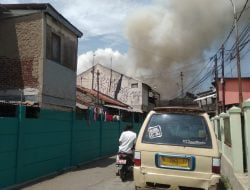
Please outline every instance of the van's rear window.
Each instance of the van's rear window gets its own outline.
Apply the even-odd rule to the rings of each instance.
[[[193,147],[211,148],[212,146],[210,133],[205,119],[201,116],[197,115],[185,114],[153,114],[144,132],[142,143],[159,144],[164,144],[180,146]]]

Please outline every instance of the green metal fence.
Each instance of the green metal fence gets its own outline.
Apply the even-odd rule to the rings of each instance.
[[[108,122],[80,119],[75,117],[75,113],[69,112],[64,112],[48,110],[40,110],[38,118],[25,118],[26,109],[21,105],[18,109],[17,117],[10,118],[0,117],[0,189],[32,180],[66,169],[72,166],[88,162],[104,156],[116,153],[118,148],[118,141],[120,134],[128,123],[122,122]],[[138,132],[140,127],[139,123],[133,123],[135,131]]]
[[[16,118],[1,118],[0,131],[0,188],[10,185],[14,184],[16,181],[16,173],[17,157],[18,131],[18,119]]]

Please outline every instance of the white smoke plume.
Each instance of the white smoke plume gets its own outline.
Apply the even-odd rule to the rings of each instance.
[[[221,44],[225,36],[231,28],[233,21],[233,14],[230,0],[175,0],[163,1],[158,1],[155,5],[137,11],[129,16],[126,27],[125,32],[131,46],[130,52],[135,62],[138,74],[146,75],[142,79],[149,84],[154,87],[161,93],[163,99],[167,99],[175,95],[180,88],[179,76],[181,71],[184,73],[184,88],[198,70],[204,66],[204,53]],[[244,0],[237,0],[238,10],[242,7]],[[138,73],[139,69],[143,73]]]

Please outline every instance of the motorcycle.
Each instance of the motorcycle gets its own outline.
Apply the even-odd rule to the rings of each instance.
[[[133,177],[133,164],[134,166],[133,158],[133,154],[119,153],[118,154],[116,160],[116,166],[118,169],[117,176],[121,176],[120,177],[123,182]]]

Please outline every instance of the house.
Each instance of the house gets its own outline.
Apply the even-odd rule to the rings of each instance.
[[[50,108],[64,110],[74,110],[76,103],[76,82],[77,54],[78,38],[82,36],[81,32],[67,20],[49,4],[1,4],[0,7],[0,94],[0,101],[11,102],[30,102],[43,108]]]
[[[238,82],[238,78],[224,78],[225,90],[225,104],[226,108],[229,108],[233,106],[234,105],[239,105],[239,93]],[[242,87],[243,101],[244,101],[250,98],[250,77],[242,77]],[[221,79],[219,79],[218,82],[219,100],[219,104],[222,105],[223,99],[222,90],[222,86]]]
[[[200,108],[201,108],[207,112],[210,116],[214,116],[216,113],[216,91],[215,89],[211,89],[209,90],[197,93],[197,98],[193,101],[198,102]]]
[[[239,95],[238,82],[238,78],[224,78],[225,90],[225,108],[226,110],[230,109],[233,105],[239,106]],[[214,116],[216,112],[216,101],[217,97],[215,88],[206,91],[198,93],[197,92],[197,97],[194,101],[199,103],[199,107],[200,107],[205,110],[212,116]],[[250,78],[246,77],[242,77],[242,85],[243,101],[244,101],[250,98]],[[221,78],[219,78],[217,83],[218,85],[218,92],[219,96],[218,103],[218,112],[222,112],[223,100],[223,98]],[[212,82],[213,86],[215,86],[215,82]]]
[[[94,65],[94,66],[78,75],[77,78],[77,85],[100,92],[119,101],[132,107],[134,112],[148,112],[154,107],[159,105],[160,98],[160,94],[155,91],[149,86],[136,79],[130,77],[99,64]]]
[[[77,90],[76,94],[77,98],[76,103],[76,110],[78,113],[81,112],[85,112],[88,110],[92,110],[93,116],[97,119],[101,114],[105,121],[115,121],[120,120],[121,117],[123,121],[131,121],[133,109],[130,106],[123,103],[118,100],[115,99],[95,90],[89,89],[79,86],[77,86]]]

